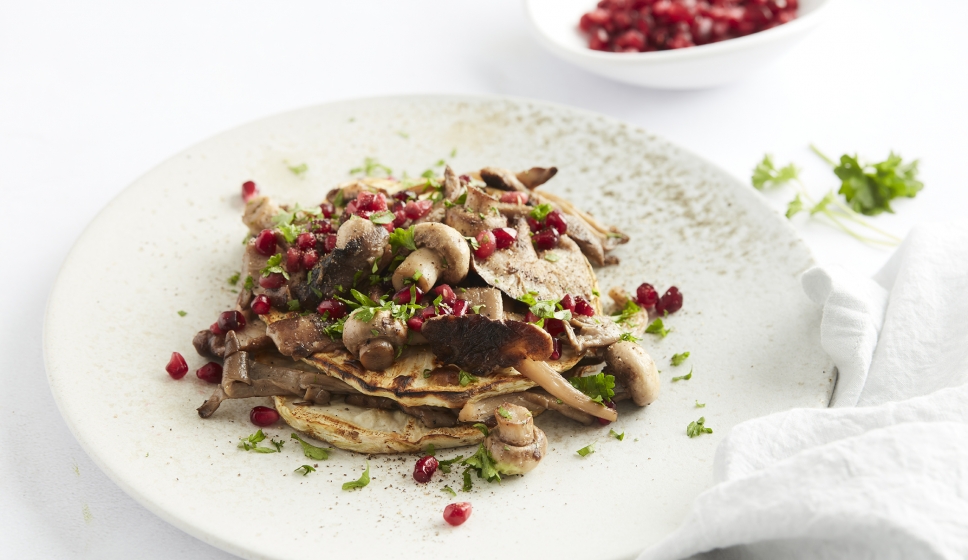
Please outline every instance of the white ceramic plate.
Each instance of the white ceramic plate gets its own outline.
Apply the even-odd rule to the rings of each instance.
[[[645,132],[604,117],[561,106],[504,98],[460,97],[400,97],[334,103],[260,120],[212,138],[165,162],[124,191],[90,225],[67,258],[49,301],[45,326],[45,357],[51,388],[70,428],[89,454],[118,485],[160,517],[205,541],[247,558],[425,558],[446,555],[469,560],[513,551],[515,557],[625,558],[660,539],[679,524],[694,497],[712,484],[714,448],[730,427],[743,420],[794,407],[825,407],[833,385],[833,373],[818,343],[820,314],[801,293],[797,277],[813,260],[790,226],[760,201],[755,192],[699,158]],[[174,382],[163,370],[171,351],[181,351],[195,368],[204,362],[193,353],[190,339],[236,299],[225,279],[239,268],[243,235],[239,185],[253,178],[264,192],[284,202],[314,203],[369,155],[395,169],[416,175],[443,157],[460,171],[495,165],[515,169],[556,164],[560,171],[547,188],[568,196],[609,223],[620,225],[634,240],[617,252],[624,264],[599,271],[602,287],[652,282],[662,289],[675,284],[684,294],[685,306],[666,321],[674,330],[667,338],[642,341],[660,365],[663,388],[659,400],[648,408],[620,407],[620,420],[611,427],[627,436],[620,442],[608,436],[609,428],[579,426],[545,415],[536,422],[549,433],[549,455],[534,473],[495,484],[481,483],[454,499],[440,491],[445,484],[460,488],[459,472],[419,486],[411,478],[414,456],[370,456],[372,483],[361,491],[343,492],[340,485],[361,475],[365,456],[338,450],[309,477],[292,473],[308,461],[293,444],[276,454],[246,453],[236,448],[239,438],[256,430],[246,418],[251,407],[269,400],[226,401],[212,418],[201,421],[195,411],[213,389],[193,376]],[[467,524],[453,529],[441,520],[445,504],[458,500],[472,501],[475,510]],[[691,439],[684,434],[688,423],[702,416],[715,433]],[[693,356],[679,369],[669,366],[671,354],[689,350]],[[265,430],[270,436],[287,440],[291,431],[280,425]],[[575,450],[595,442],[596,453],[581,459]],[[307,163],[309,171],[299,178],[286,165]],[[692,380],[669,383],[693,368]]]

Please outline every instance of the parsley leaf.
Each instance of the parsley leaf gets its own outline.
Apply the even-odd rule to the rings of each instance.
[[[842,182],[839,190],[853,210],[865,215],[876,215],[882,212],[893,212],[889,202],[895,198],[904,197],[913,198],[925,186],[917,178],[919,161],[915,160],[905,164],[900,156],[891,152],[886,160],[872,164],[861,162],[856,156],[842,155],[839,164],[834,167],[834,172]]]
[[[481,442],[475,454],[465,459],[462,463],[476,470],[479,478],[483,478],[490,482],[500,482],[501,478],[493,458]],[[465,484],[469,477],[465,469]]]
[[[499,406],[497,410],[498,414],[502,417],[506,419],[511,419],[511,415],[503,406]]]
[[[177,311],[177,313],[179,316],[184,317],[187,315],[187,312],[182,310]]]
[[[237,284],[240,279],[240,272],[236,272],[231,276],[227,279],[228,284],[233,285],[237,285]]]
[[[777,169],[774,164],[771,155],[766,154],[763,159],[754,169],[751,179],[753,186],[760,190],[766,187],[777,187],[799,178],[799,171],[792,163],[784,167]]]
[[[440,490],[443,492],[448,494],[453,497],[457,496],[456,492],[448,485],[446,485]]]
[[[304,476],[308,475],[311,472],[315,472],[316,470],[315,468],[309,465],[303,465],[300,467],[293,471],[299,473],[300,473]]]
[[[405,248],[415,252],[416,248],[414,238],[414,225],[407,229],[396,228],[389,236],[389,243],[394,250]]]
[[[621,324],[627,322],[634,316],[641,311],[641,307],[629,298],[620,314],[615,320],[616,323]]]
[[[366,467],[363,473],[359,479],[355,481],[346,482],[342,486],[342,490],[349,490],[362,488],[368,485],[370,481],[369,468],[368,460],[366,462]]]
[[[251,290],[254,288],[255,282],[251,275],[248,275],[246,278],[245,283],[244,281],[243,289],[247,290]]]
[[[473,487],[473,483],[471,477],[472,467],[466,467],[463,472],[463,482],[462,491],[467,492],[471,491]]]
[[[329,449],[325,448],[317,447],[301,439],[296,433],[292,433],[291,438],[296,440],[300,443],[305,456],[312,459],[319,460],[327,460],[328,458]]]
[[[590,444],[582,448],[577,451],[577,454],[582,457],[585,457],[595,452],[594,448],[594,444]]]
[[[277,253],[268,259],[265,267],[261,271],[262,277],[267,277],[271,274],[276,273],[282,274],[288,281],[289,277],[288,272],[282,267],[283,257],[282,253]]]
[[[692,378],[692,374],[693,370],[691,368],[689,373],[683,376],[675,377],[672,378],[671,382],[676,382],[682,380],[689,380]]]
[[[369,219],[375,224],[381,225],[386,224],[392,223],[395,219],[395,215],[391,212],[387,211],[383,211],[372,214]]]
[[[625,332],[620,335],[619,340],[632,342],[636,342],[640,339],[628,332]]]
[[[468,385],[470,383],[478,382],[478,378],[474,376],[468,372],[461,370],[459,373],[459,385],[463,387]]]
[[[435,447],[433,443],[429,444],[425,450],[425,455],[431,456],[435,456]]]
[[[801,197],[799,193],[797,193],[794,199],[789,202],[785,215],[789,219],[798,213],[804,210],[803,203]]]
[[[686,352],[674,354],[671,359],[671,366],[679,366],[690,356],[690,352],[686,350]]]
[[[614,429],[610,429],[609,435],[620,441],[623,441],[625,436],[625,432],[624,432],[620,434],[614,431]]]
[[[649,334],[654,334],[658,335],[663,338],[668,335],[671,331],[665,328],[663,322],[661,318],[656,318],[653,322],[648,325],[645,332]]]
[[[260,447],[258,444],[264,440],[266,436],[261,429],[254,433],[244,438],[240,438],[241,440],[238,447],[246,451],[253,451],[259,453],[274,453],[279,451],[268,447]]]
[[[552,262],[556,262],[559,260],[559,256],[555,253],[550,251],[545,253],[544,257],[546,261]]]
[[[304,230],[302,226],[291,224],[280,224],[277,229],[278,229],[285,239],[287,243],[293,243],[296,239]]]
[[[540,222],[544,221],[549,213],[554,210],[550,203],[544,203],[537,206],[530,212],[530,216],[534,219]]]
[[[308,169],[307,163],[302,163],[295,166],[287,166],[290,171],[296,175],[299,176],[306,172]]]
[[[605,401],[610,401],[614,395],[615,380],[614,376],[599,372],[598,374],[587,376],[577,376],[569,378],[568,381],[578,390],[590,397],[593,401],[601,404]]]
[[[476,423],[472,425],[474,426],[473,427],[478,430],[486,437],[489,435],[489,430],[487,426],[485,424],[481,423]]]
[[[288,300],[287,303],[288,310],[291,312],[299,311],[301,307],[300,306],[300,302],[297,300]]]
[[[459,455],[451,459],[445,460],[438,460],[438,468],[444,473],[450,474],[451,470],[451,466],[456,462],[460,462],[464,459],[464,455]]]
[[[704,423],[706,418],[701,417],[696,421],[691,422],[687,427],[686,434],[691,438],[695,437],[703,433],[713,433],[712,429],[705,427]]]
[[[699,403],[697,399],[695,402],[695,407],[698,408],[703,408],[707,405],[704,403]]]
[[[357,174],[362,173],[367,177],[376,176],[378,172],[388,177],[392,174],[392,170],[388,167],[379,163],[375,158],[366,157],[362,166],[354,168],[349,171],[350,174]]]

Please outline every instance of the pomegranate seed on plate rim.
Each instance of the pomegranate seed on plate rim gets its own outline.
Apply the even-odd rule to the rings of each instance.
[[[443,513],[444,520],[449,524],[453,526],[458,526],[467,521],[472,512],[472,505],[468,502],[456,502],[446,506]]]
[[[419,483],[425,483],[429,482],[432,476],[436,471],[439,464],[437,459],[432,456],[428,455],[418,459],[416,462],[413,473],[413,478]]]
[[[184,377],[189,370],[189,368],[183,356],[177,352],[173,352],[169,361],[165,368],[167,373],[174,379],[178,380]]]
[[[263,406],[255,406],[250,412],[250,421],[257,426],[262,427],[267,427],[278,421],[280,417],[279,413],[275,409]]]

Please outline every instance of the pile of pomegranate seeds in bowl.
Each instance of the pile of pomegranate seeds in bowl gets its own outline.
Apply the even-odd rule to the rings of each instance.
[[[583,15],[579,23],[580,30],[587,34],[589,49],[610,52],[644,52],[677,49],[717,42],[758,32],[789,22],[797,17],[798,0],[601,0],[595,9]]]

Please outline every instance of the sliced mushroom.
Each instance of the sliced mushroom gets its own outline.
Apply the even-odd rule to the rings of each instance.
[[[575,388],[544,361],[550,357],[553,347],[550,335],[533,324],[514,321],[492,321],[480,315],[469,315],[464,317],[446,316],[437,317],[424,322],[421,332],[429,341],[434,354],[445,363],[455,365],[476,375],[484,376],[499,368],[513,367],[565,404],[594,416],[610,420],[617,420],[616,411],[595,402]]]
[[[538,167],[534,167],[516,174],[516,178],[529,189],[534,189],[548,181],[556,175],[557,171],[557,167],[544,168]]]
[[[593,216],[577,208],[568,200],[551,192],[541,191],[540,197],[547,200],[552,203],[568,216],[573,216],[581,219],[600,239],[605,252],[609,252],[619,245],[629,242],[629,236],[620,231],[615,226],[607,227],[598,222]]]
[[[494,414],[497,408],[506,403],[525,407],[536,416],[547,410],[553,410],[567,417],[586,425],[591,424],[595,417],[568,406],[542,389],[533,389],[522,392],[495,396],[469,402],[461,408],[458,418],[461,422],[482,422],[490,426],[494,426]]]
[[[417,250],[413,252],[397,267],[392,277],[394,288],[398,290],[403,288],[407,279],[413,279],[417,272],[416,285],[426,293],[432,288],[439,278],[449,284],[456,284],[465,278],[469,270],[470,252],[467,242],[457,230],[443,223],[422,223],[414,226],[414,242]]]
[[[507,226],[507,219],[501,211],[503,207],[516,206],[503,203],[476,187],[468,187],[465,205],[458,205],[452,206],[446,210],[445,223],[460,232],[465,237],[476,237],[480,232]],[[530,207],[522,206],[522,208],[527,208],[530,212]]]
[[[493,288],[461,288],[458,298],[467,300],[470,307],[474,308],[480,306],[478,313],[492,320],[500,320],[504,319],[504,310],[502,293],[498,290]]]
[[[534,469],[547,452],[547,439],[543,431],[534,426],[532,414],[527,408],[512,404],[499,406],[495,413],[496,426],[485,439],[483,445],[495,460],[495,468],[503,474],[512,475],[524,474]]]
[[[608,371],[615,375],[616,381],[623,384],[630,391],[633,401],[639,406],[645,406],[655,401],[659,395],[660,381],[655,363],[645,350],[637,344],[626,341],[621,341],[613,344],[605,351],[605,359]]]
[[[507,191],[511,191],[528,192],[528,188],[510,171],[502,168],[487,167],[480,170],[481,179],[490,187]]]
[[[291,317],[272,322],[266,329],[266,334],[275,344],[280,353],[295,359],[301,359],[318,352],[326,352],[341,348],[342,344],[338,341],[334,341],[325,331],[326,324],[319,315],[311,314]]]
[[[608,346],[618,341],[624,331],[621,327],[614,322],[612,318],[600,315],[589,317],[573,314],[571,320],[565,324],[565,333],[572,347],[578,352],[583,352],[588,349]]]
[[[343,343],[350,352],[360,359],[361,364],[368,370],[381,371],[389,367],[393,364],[397,350],[406,344],[408,330],[405,322],[392,317],[389,311],[385,310],[376,311],[370,319],[365,321],[359,318],[362,313],[370,313],[369,309],[358,309],[351,314],[346,321],[343,328]]]
[[[272,341],[267,335],[266,327],[263,323],[252,316],[251,312],[246,312],[246,327],[236,333],[240,349],[248,351],[255,351],[272,347]],[[215,359],[222,359],[225,353],[226,335],[222,333],[218,335],[207,329],[197,333],[193,339],[193,345],[199,355]]]

